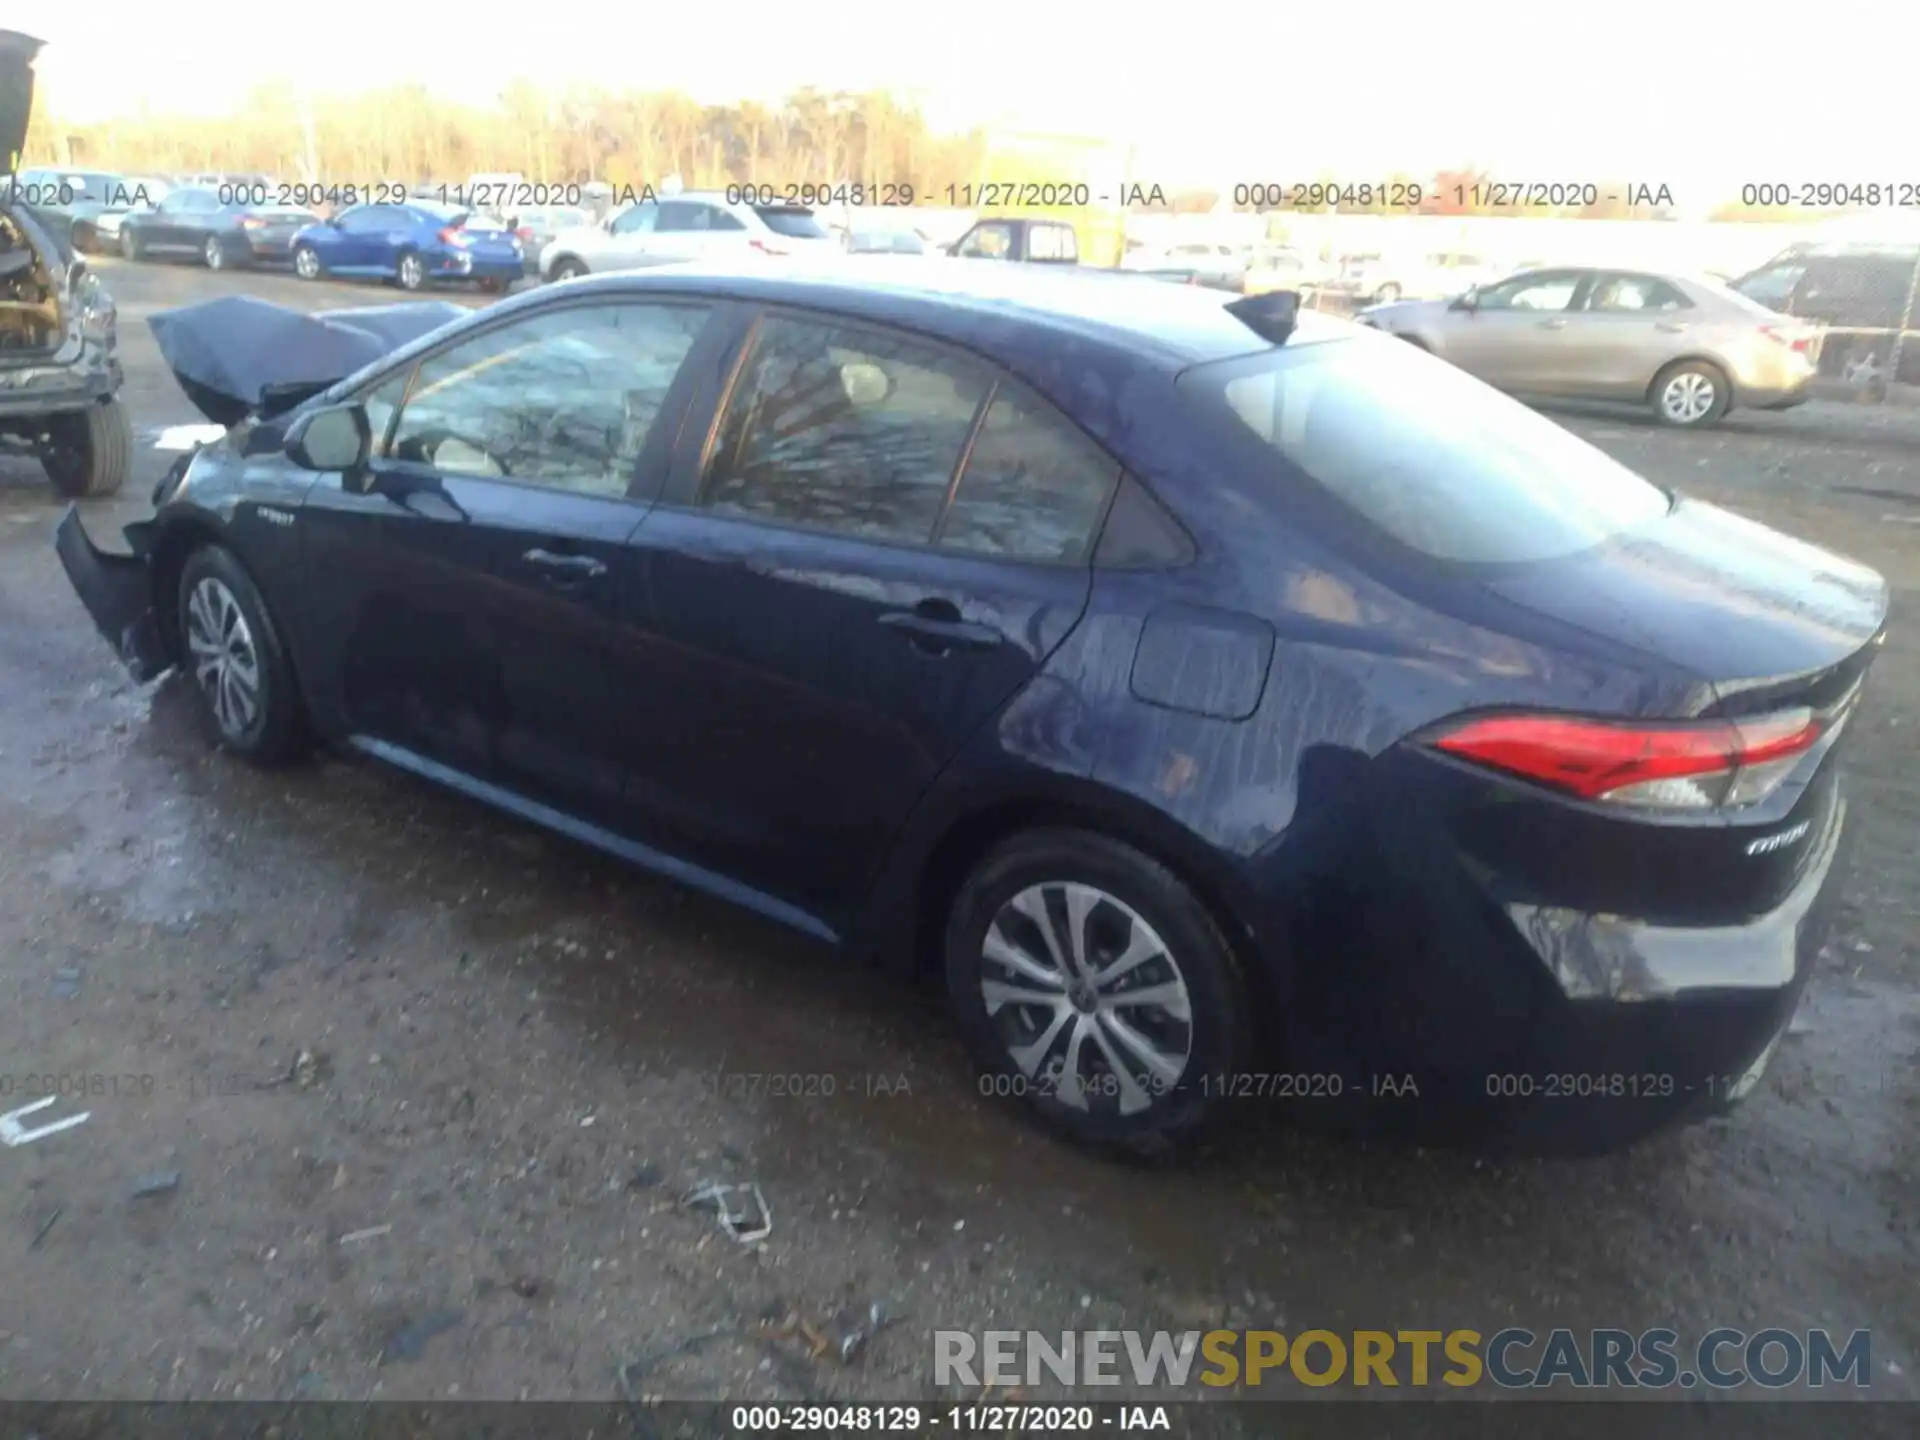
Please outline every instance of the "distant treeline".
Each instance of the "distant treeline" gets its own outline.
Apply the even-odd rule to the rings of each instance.
[[[626,189],[678,176],[688,188],[718,188],[731,184],[912,186],[924,204],[956,188],[994,183],[1071,181],[1089,178],[1074,168],[1092,146],[1067,147],[1049,159],[1046,145],[999,145],[988,130],[936,133],[918,110],[884,94],[798,90],[780,104],[702,105],[684,94],[580,89],[554,94],[524,82],[508,88],[491,107],[470,106],[432,93],[422,84],[315,97],[308,111],[290,86],[261,86],[235,115],[221,117],[149,112],[90,123],[68,123],[37,105],[23,162],[94,167],[130,174],[218,171],[347,184],[457,182],[475,174],[515,173],[550,184],[598,180]],[[1181,187],[1142,172],[1129,176],[1150,199],[1138,209],[1196,214],[1217,208],[1382,214],[1568,216],[1603,219],[1662,218],[1671,211],[1664,188],[1621,184],[1555,185],[1550,195],[1519,191],[1469,167],[1422,178],[1399,174],[1356,183],[1339,176],[1252,177],[1228,190]],[[1716,219],[1788,220],[1804,216],[1735,205],[1714,213]]]

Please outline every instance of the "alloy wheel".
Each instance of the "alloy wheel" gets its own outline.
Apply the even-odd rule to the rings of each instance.
[[[302,247],[296,250],[294,258],[296,274],[303,280],[312,280],[318,277],[320,270],[317,254],[310,248]]]
[[[1051,882],[1028,886],[1002,905],[984,936],[981,988],[988,1020],[1015,1066],[1042,1093],[1073,1109],[1131,1116],[1146,1110],[1181,1082],[1193,1049],[1192,1009],[1186,980],[1172,952],[1151,924],[1123,901],[1098,887],[1076,882]]]
[[[423,278],[423,272],[420,260],[415,255],[405,255],[400,260],[398,277],[402,288],[410,290],[418,288]]]
[[[204,258],[208,269],[217,271],[225,268],[227,258],[225,248],[217,237],[210,237],[204,244]]]
[[[1662,389],[1660,402],[1663,415],[1672,422],[1685,425],[1698,423],[1712,411],[1717,398],[1716,386],[1711,378],[1694,369],[1675,374]]]
[[[254,637],[234,593],[220,579],[208,576],[196,583],[187,606],[187,644],[195,680],[208,702],[221,733],[229,739],[244,737],[260,715],[261,668]]]

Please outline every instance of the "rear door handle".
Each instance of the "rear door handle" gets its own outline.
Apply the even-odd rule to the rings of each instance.
[[[957,610],[943,602],[932,602],[913,611],[891,612],[879,616],[882,626],[905,633],[916,646],[938,653],[959,649],[978,651],[996,648],[1003,640],[1001,633],[993,627],[959,619]]]
[[[578,554],[560,554],[540,547],[526,551],[522,558],[524,562],[571,578],[594,579],[604,576],[609,569],[605,563],[591,556]]]

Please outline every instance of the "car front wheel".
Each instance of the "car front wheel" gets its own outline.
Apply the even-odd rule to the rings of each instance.
[[[320,279],[323,273],[323,266],[315,250],[309,245],[300,245],[295,248],[293,255],[295,273],[300,279],[310,281]]]
[[[1235,957],[1205,908],[1179,877],[1133,847],[1089,832],[1061,829],[1029,832],[1004,843],[981,862],[958,893],[945,935],[945,962],[950,995],[963,1034],[980,1069],[982,1093],[1018,1100],[1043,1124],[1070,1139],[1099,1148],[1141,1155],[1164,1153],[1196,1134],[1211,1117],[1227,1078],[1243,1070],[1252,1045],[1248,986]]]
[[[1726,376],[1715,366],[1701,361],[1684,361],[1664,369],[1651,386],[1652,407],[1656,418],[1666,424],[1682,428],[1696,428],[1712,424],[1726,412],[1731,401],[1731,388]]]
[[[277,764],[293,759],[305,749],[307,726],[291,665],[261,595],[237,557],[221,545],[207,544],[191,552],[182,567],[176,596],[180,662],[192,685],[202,719],[214,742],[260,764]]]
[[[229,267],[230,257],[224,242],[217,236],[209,236],[203,244],[202,254],[205,265],[210,271],[220,271]]]
[[[419,290],[424,283],[426,276],[424,263],[417,253],[409,251],[400,255],[397,262],[396,279],[400,288],[409,292]]]

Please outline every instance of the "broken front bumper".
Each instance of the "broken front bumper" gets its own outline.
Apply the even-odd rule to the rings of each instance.
[[[98,549],[87,535],[75,505],[70,506],[56,529],[55,548],[69,579],[100,632],[111,643],[135,680],[144,683],[162,674],[172,666],[154,608],[149,564],[145,556],[109,554]]]

